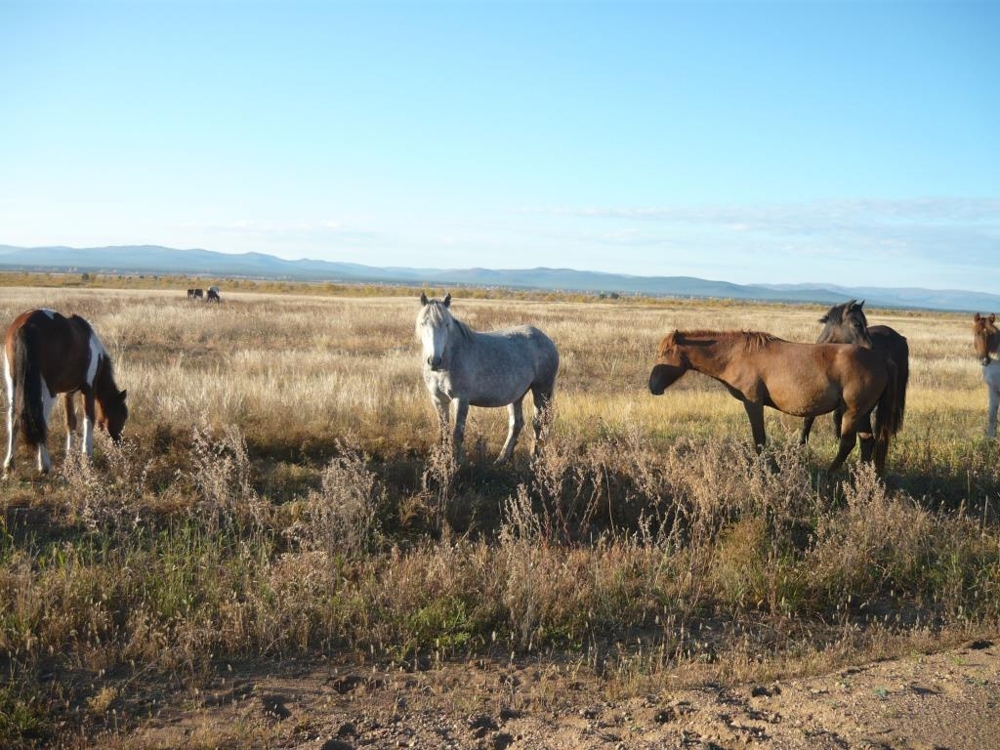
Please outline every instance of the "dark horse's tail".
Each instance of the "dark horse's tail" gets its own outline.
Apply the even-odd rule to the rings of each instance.
[[[44,443],[47,436],[47,426],[43,412],[42,397],[43,382],[38,358],[39,348],[39,331],[31,325],[22,325],[16,334],[14,341],[14,359],[12,366],[14,389],[14,423],[19,424],[21,433],[27,443],[32,446]]]
[[[877,403],[875,412],[876,418],[874,427],[875,439],[874,461],[876,473],[882,474],[884,470],[891,438],[898,430],[901,425],[903,410],[899,402],[898,375],[896,363],[887,359],[886,364],[888,375],[886,385]]]
[[[907,386],[909,374],[908,360],[909,356],[908,342],[904,337],[900,336],[891,354],[891,358],[896,370],[895,374],[896,386],[896,399],[894,403],[893,427],[893,435],[902,428],[904,420]]]

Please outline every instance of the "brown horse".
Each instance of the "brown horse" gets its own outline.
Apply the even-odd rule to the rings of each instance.
[[[983,368],[983,376],[988,389],[989,399],[988,404],[987,437],[992,438],[996,436],[998,406],[1000,408],[1000,364],[995,357],[1000,346],[1000,331],[996,326],[996,314],[990,314],[987,318],[976,312],[973,323],[974,348]]]
[[[834,306],[818,321],[825,325],[816,343],[841,343],[854,344],[872,349],[881,354],[892,363],[895,369],[895,391],[896,395],[890,427],[893,436],[903,427],[909,371],[909,350],[906,338],[890,327],[883,325],[869,326],[863,309],[864,301],[853,300]],[[804,443],[808,440],[813,418],[805,418],[800,442]],[[840,437],[840,411],[834,411],[835,435]]]
[[[30,447],[37,447],[39,472],[47,473],[52,465],[46,443],[49,416],[56,394],[63,394],[67,429],[66,447],[69,452],[77,424],[73,401],[74,393],[81,393],[84,401],[83,450],[89,458],[93,454],[93,424],[106,430],[115,442],[119,441],[129,411],[125,403],[126,391],[119,391],[114,380],[112,364],[107,351],[87,321],[75,315],[68,318],[50,310],[31,310],[19,315],[7,329],[3,357],[8,400],[8,448],[4,466],[4,476],[13,466],[16,438],[19,433]]]
[[[862,436],[862,459],[871,460],[874,447],[876,471],[882,473],[891,433],[882,416],[890,414],[895,392],[889,366],[881,356],[866,348],[843,344],[805,344],[788,342],[766,333],[731,331],[675,331],[660,342],[657,357],[648,381],[651,394],[659,395],[689,370],[701,372],[723,383],[731,394],[743,404],[750,422],[755,445],[758,451],[766,444],[763,407],[770,407],[794,416],[815,417],[842,408],[843,414],[839,450],[829,470],[837,470],[854,448],[858,433],[875,407],[879,406],[874,441],[867,435]]]

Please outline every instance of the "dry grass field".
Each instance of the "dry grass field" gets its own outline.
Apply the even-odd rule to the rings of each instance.
[[[19,451],[17,473],[0,486],[0,746],[381,747],[359,720],[325,740],[317,718],[285,721],[280,700],[252,721],[245,713],[180,737],[148,733],[186,710],[237,705],[251,677],[326,664],[337,674],[367,675],[365,686],[397,684],[370,674],[407,674],[409,689],[450,696],[456,715],[479,716],[487,703],[509,719],[527,709],[515,699],[526,673],[561,675],[558,689],[538,678],[532,705],[551,711],[574,689],[625,702],[656,694],[666,686],[729,685],[803,677],[878,658],[938,650],[996,633],[1000,622],[1000,471],[995,444],[984,439],[986,397],[966,315],[869,309],[869,322],[891,325],[910,341],[911,375],[906,417],[881,481],[853,455],[840,473],[823,470],[836,451],[828,418],[820,419],[806,449],[795,443],[799,420],[768,412],[769,450],[756,457],[743,408],[719,384],[693,372],[657,399],[645,387],[659,338],[675,328],[760,329],[790,340],[814,341],[823,307],[642,299],[586,300],[576,297],[454,293],[453,313],[478,330],[531,322],[550,334],[562,354],[552,432],[539,458],[529,458],[530,430],[522,434],[512,466],[493,466],[506,431],[506,411],[471,409],[466,434],[468,464],[456,470],[437,447],[435,418],[420,375],[415,296],[354,296],[292,286],[278,294],[224,289],[221,306],[189,302],[179,281],[175,290],[7,286],[0,290],[0,321],[34,306],[81,314],[92,323],[114,358],[118,386],[128,389],[131,416],[120,448],[99,436],[92,466],[63,453],[62,407],[55,408],[50,445],[56,465],[51,476],[39,479],[27,451]],[[517,737],[471,725],[450,747],[505,747]],[[440,687],[464,668],[468,684],[499,679],[508,698]],[[392,721],[359,703],[352,708],[374,737]]]

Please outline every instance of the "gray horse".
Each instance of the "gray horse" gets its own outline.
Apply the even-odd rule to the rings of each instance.
[[[553,342],[540,330],[529,325],[488,332],[476,332],[453,316],[450,310],[451,294],[441,300],[429,299],[422,292],[420,309],[416,321],[416,332],[423,346],[423,376],[438,414],[443,439],[447,437],[450,405],[454,412],[452,443],[456,460],[461,461],[465,425],[469,406],[488,407],[508,406],[509,428],[507,438],[497,462],[502,463],[511,458],[518,435],[524,424],[522,401],[528,391],[532,391],[534,406],[533,424],[534,436],[533,454],[537,452],[553,391],[559,363],[559,355]]]

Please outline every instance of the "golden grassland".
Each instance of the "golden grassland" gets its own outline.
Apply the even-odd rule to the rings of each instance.
[[[0,486],[4,523],[0,547],[0,744],[32,746],[128,727],[149,714],[153,683],[192,684],[225,661],[336,653],[401,664],[499,653],[572,654],[607,678],[610,691],[636,690],[679,664],[709,665],[718,680],[801,671],[855,658],[925,648],[996,628],[1000,617],[999,471],[995,445],[984,438],[986,395],[965,315],[871,309],[869,321],[894,327],[910,341],[911,375],[905,426],[891,448],[884,482],[853,460],[837,475],[823,471],[836,450],[825,419],[807,448],[796,446],[797,420],[770,412],[767,423],[771,445],[763,458],[752,453],[744,409],[712,380],[692,373],[657,399],[645,386],[659,338],[675,328],[759,329],[791,340],[814,341],[823,307],[478,292],[455,292],[452,312],[478,330],[531,322],[550,334],[562,354],[552,433],[539,459],[530,460],[524,434],[511,467],[492,466],[506,431],[506,411],[471,409],[466,436],[469,464],[456,470],[437,447],[434,415],[422,382],[414,329],[416,290],[238,282],[224,284],[221,306],[186,300],[187,279],[129,279],[0,274],[0,321],[34,306],[81,314],[93,323],[113,357],[119,386],[128,389],[131,416],[121,448],[100,437],[93,466],[62,454],[61,407],[55,410],[50,444],[57,466],[50,478],[35,477],[32,457],[21,450],[16,476]]]

